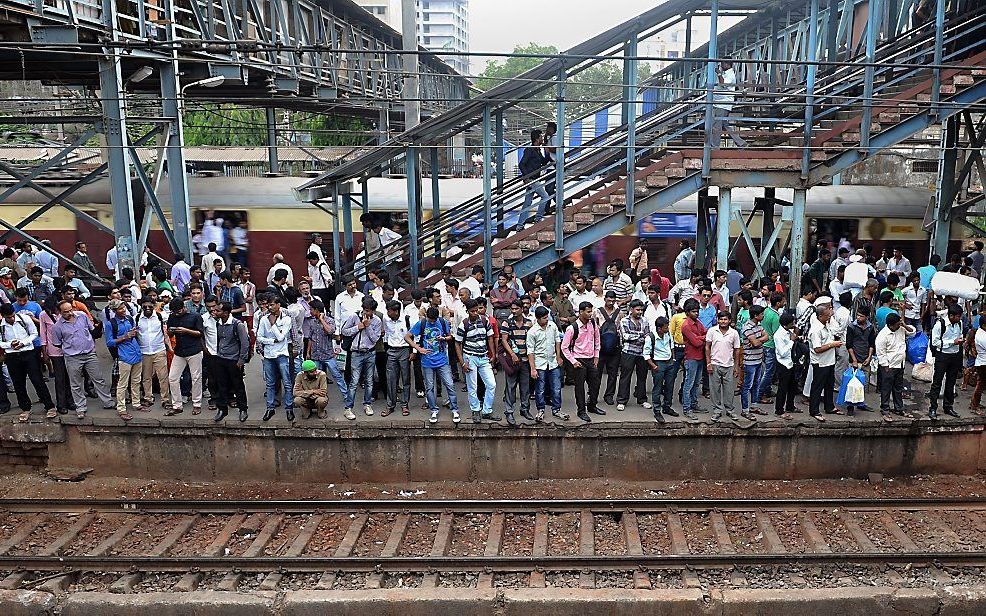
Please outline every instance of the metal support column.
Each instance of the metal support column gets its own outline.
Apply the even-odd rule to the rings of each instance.
[[[368,178],[365,178],[361,183],[361,202],[362,212],[364,215],[370,213],[369,197],[368,186]]]
[[[771,267],[774,261],[773,246],[768,247],[766,238],[773,237],[775,228],[774,219],[776,192],[775,188],[769,187],[764,188],[764,195],[762,211],[761,250],[761,256],[764,260],[764,266]]]
[[[266,108],[267,147],[268,149],[268,173],[272,175],[279,174],[279,166],[276,135],[276,110],[273,108]]]
[[[138,272],[139,252],[144,248],[135,246],[136,234],[128,157],[128,137],[124,99],[125,95],[121,72],[120,57],[115,49],[105,47],[99,63],[100,99],[103,113],[102,126],[105,137],[106,160],[108,164],[110,184],[110,194],[113,213],[113,226],[119,266]],[[116,39],[116,3],[112,0],[102,0],[102,13],[104,24],[113,31]]]
[[[942,131],[938,174],[935,197],[935,202],[931,243],[931,253],[940,255],[944,262],[947,258],[952,218],[952,211],[956,197],[956,191],[955,182],[958,157],[958,140],[960,128],[960,119],[958,115],[954,115],[946,120],[942,127]]]
[[[494,141],[496,184],[496,192],[500,200],[500,205],[496,219],[497,229],[496,233],[498,237],[503,234],[505,230],[505,205],[502,194],[504,179],[504,165],[505,161],[504,144],[504,118],[502,109],[497,109],[493,117],[495,137]]]
[[[716,267],[725,271],[728,259],[730,236],[730,227],[732,215],[731,188],[720,187],[718,200],[716,228],[717,232],[716,249]]]
[[[708,188],[703,188],[698,194],[695,246],[695,255],[694,259],[696,268],[700,268],[705,266],[708,247],[709,199]]]
[[[940,96],[941,92],[941,70],[939,67],[943,60],[943,39],[945,15],[946,8],[944,0],[936,2],[936,18],[934,56],[933,62],[936,67],[933,71],[933,83],[931,93],[931,103],[930,112],[933,117],[938,117]],[[945,258],[944,252],[940,255]]]
[[[333,263],[338,272],[341,268],[340,231],[339,225],[340,211],[339,185],[335,184],[332,191],[332,228],[333,250]],[[328,314],[332,314],[331,307],[326,305],[326,310]],[[342,281],[336,279],[336,286]],[[346,207],[347,210],[351,205],[351,201]],[[350,242],[351,240],[351,232],[350,234]]]
[[[687,57],[691,54],[692,48],[692,16],[693,15],[689,14],[686,19],[686,23],[685,44],[684,56]]]
[[[802,153],[801,179],[807,179],[809,173],[811,161],[811,145],[813,130],[813,122],[815,95],[815,85],[818,66],[815,63],[817,59],[818,41],[818,24],[819,0],[810,0],[810,8],[808,46],[806,96],[803,154]]]
[[[170,119],[165,138],[165,153],[171,202],[171,217],[173,234],[180,250],[187,260],[192,258],[193,248],[191,240],[193,221],[189,205],[188,182],[184,154],[183,123],[182,116],[183,102],[180,98],[180,88],[176,49],[171,58],[163,64],[159,72],[160,76],[163,114]],[[176,22],[173,0],[166,0],[165,5],[166,12],[168,41],[176,40],[175,27]]]
[[[564,214],[565,194],[564,190],[565,178],[564,143],[564,133],[565,121],[567,72],[564,67],[558,72],[557,84],[556,119],[559,130],[555,137],[555,191],[554,195],[555,205],[554,227],[555,245],[555,252],[562,253],[564,245]]]
[[[714,108],[713,110],[714,90],[717,84],[716,58],[718,51],[718,22],[719,0],[711,0],[710,27],[710,39],[707,47],[708,59],[706,70],[706,88],[705,133],[706,137],[703,153],[702,177],[709,178],[711,161],[711,152],[714,142],[717,146],[721,135],[712,135]]]
[[[485,105],[483,109],[482,127],[483,133],[483,196],[484,214],[483,231],[484,249],[483,262],[485,278],[488,281],[492,279],[492,211],[492,188],[491,165],[492,148],[491,139],[491,111],[489,105]]]
[[[407,176],[408,214],[408,233],[410,245],[410,266],[409,283],[413,285],[417,283],[419,272],[419,248],[418,225],[420,208],[418,186],[418,153],[413,147],[408,147],[405,152],[405,161]]]
[[[795,189],[793,200],[793,217],[790,238],[790,288],[789,305],[794,305],[800,297],[802,278],[802,268],[805,257],[806,207],[806,189]]]
[[[432,216],[433,224],[437,225],[441,219],[440,196],[440,176],[438,171],[439,159],[439,154],[437,146],[430,148],[431,184]],[[434,251],[436,255],[441,253],[441,233],[436,230],[434,241]]]
[[[829,0],[828,5],[825,57],[827,62],[836,62],[838,57],[838,46],[837,42],[838,28],[838,18],[839,0]],[[834,70],[832,67],[828,67],[828,71]]]
[[[342,212],[344,239],[344,247],[347,263],[353,262],[355,256],[353,252],[353,230],[352,211],[354,203],[351,194],[347,193],[343,195]],[[340,263],[337,261],[337,268]]]
[[[864,69],[863,112],[860,133],[860,148],[868,151],[872,124],[874,79],[875,73],[874,63],[877,38],[879,32],[881,0],[869,0],[866,35],[866,55],[865,60],[868,64]]]
[[[403,92],[405,115],[404,131],[419,124],[421,119],[421,104],[419,94],[419,64],[417,35],[416,0],[402,0],[402,39],[403,47],[404,76]]]
[[[638,52],[638,34],[635,30],[630,36],[626,48],[627,56],[624,60],[625,74],[627,80],[625,84],[624,99],[627,129],[625,171],[626,169],[626,199],[625,207],[626,215],[631,221],[634,217],[635,200],[636,148],[637,91],[639,73],[637,56]]]

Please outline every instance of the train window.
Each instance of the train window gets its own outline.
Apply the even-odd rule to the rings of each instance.
[[[230,230],[240,226],[241,222],[246,221],[249,229],[248,213],[244,210],[196,210],[195,215],[195,226],[193,232],[193,242],[198,245],[199,254],[205,254],[208,243],[218,233],[212,228],[206,233],[207,221],[211,221],[208,227],[214,227],[217,222],[223,227],[228,243]]]
[[[915,173],[938,173],[938,163],[934,160],[914,160],[911,164],[911,170]]]

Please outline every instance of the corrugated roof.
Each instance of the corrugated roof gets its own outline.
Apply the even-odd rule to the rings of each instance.
[[[251,163],[267,162],[268,151],[266,147],[185,147],[186,162]],[[360,153],[349,147],[308,148],[281,146],[278,150],[278,159],[283,162],[305,162],[314,161],[333,162],[347,155],[356,156]],[[0,146],[0,160],[11,161],[46,161],[57,155],[62,149],[58,147],[28,146]],[[75,164],[100,161],[100,148],[82,147],[73,151],[67,160],[68,164]],[[143,163],[147,164],[155,161],[157,157],[157,148],[138,148],[138,155]]]

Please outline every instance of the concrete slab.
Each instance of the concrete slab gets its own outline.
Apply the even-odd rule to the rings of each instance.
[[[55,613],[57,603],[53,594],[43,592],[22,590],[0,590],[0,614],[7,616],[49,616]]]
[[[604,614],[608,616],[704,616],[712,613],[707,609],[701,590],[663,590],[659,591],[620,589],[510,589],[503,592],[503,616],[572,616],[590,614]]]
[[[145,593],[125,595],[109,593],[81,593],[70,595],[64,600],[61,616],[133,616],[137,614],[152,614],[156,616],[184,616],[191,614],[198,616],[266,616],[273,613],[277,593],[254,591],[250,593],[216,592],[203,591],[187,593]]]
[[[724,616],[774,616],[784,614],[803,616],[829,616],[833,614],[844,616],[931,616],[938,614],[940,602],[938,595],[930,589],[906,589],[862,587],[854,588],[782,590],[727,590],[713,594],[712,605],[721,607],[715,612]]]
[[[286,593],[281,606],[281,616],[322,616],[328,614],[335,616],[365,616],[369,614],[376,616],[458,616],[464,614],[475,616],[491,616],[500,614],[495,600],[498,595],[492,590],[486,591],[451,589],[415,589],[405,590],[391,589],[371,591],[299,591]]]
[[[273,469],[266,469],[263,477],[295,482],[312,483],[343,482],[345,478],[341,466],[342,443],[337,439],[326,439],[315,441],[305,438],[279,438],[274,441],[275,445],[274,451],[275,461]]]
[[[950,587],[943,587],[939,592],[941,603],[940,616],[980,616],[986,613],[986,588]]]
[[[471,468],[472,464],[472,438],[470,430],[431,431],[425,433],[432,438],[409,438],[409,480],[414,481],[436,480],[466,481],[472,478]]]

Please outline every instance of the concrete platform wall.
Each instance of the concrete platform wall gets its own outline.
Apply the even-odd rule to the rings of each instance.
[[[322,482],[386,482],[452,480],[505,480],[608,477],[631,480],[718,479],[784,479],[862,477],[874,471],[890,476],[937,473],[970,474],[986,469],[986,439],[981,423],[940,426],[881,427],[877,429],[796,427],[746,431],[721,427],[696,426],[679,429],[656,429],[652,424],[588,427],[569,429],[546,427],[535,430],[463,426],[453,429],[392,426],[388,429],[355,426],[273,429],[258,427],[229,427],[190,422],[183,425],[17,425],[0,431],[0,442],[46,443],[49,467],[93,468],[96,475],[163,479]]]

